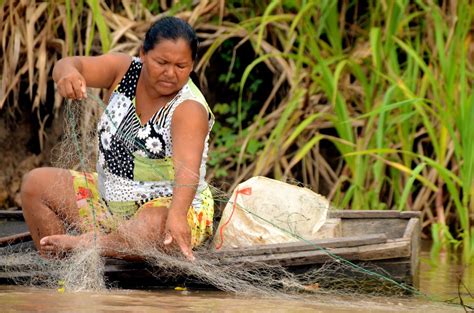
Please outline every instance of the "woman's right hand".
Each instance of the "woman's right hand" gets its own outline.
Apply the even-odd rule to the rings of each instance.
[[[61,96],[69,99],[80,100],[87,98],[86,86],[86,82],[83,76],[77,71],[72,72],[67,74],[60,78],[57,82],[57,90]]]

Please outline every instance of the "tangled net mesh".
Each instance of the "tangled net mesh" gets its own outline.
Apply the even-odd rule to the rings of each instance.
[[[379,295],[401,296],[408,294],[420,294],[417,289],[394,281],[382,269],[362,264],[357,265],[336,256],[326,263],[313,268],[290,270],[277,264],[269,264],[248,259],[244,262],[237,262],[216,258],[209,242],[196,249],[194,253],[196,257],[195,262],[189,262],[177,251],[165,251],[155,245],[153,241],[142,238],[137,239],[136,234],[128,234],[123,231],[121,236],[130,242],[124,254],[139,255],[146,261],[146,271],[155,276],[156,281],[176,286],[177,277],[182,279],[177,282],[186,286],[211,286],[220,290],[241,295],[280,297],[293,297],[309,293],[314,297],[327,294],[353,297],[354,293],[364,294],[365,299]],[[99,249],[94,246],[84,249],[74,250],[62,259],[46,259],[40,256],[32,245],[23,244],[0,249],[1,266],[4,273],[11,273],[11,278],[16,284],[39,286],[62,289],[67,291],[102,290],[117,286],[110,268],[120,270],[123,265],[101,257]],[[64,139],[55,150],[53,164],[58,167],[88,172],[94,171],[97,152],[96,125],[103,110],[103,103],[95,96],[90,93],[87,100],[68,102],[65,107],[65,130]],[[221,206],[229,201],[229,194],[212,186],[214,201]],[[68,233],[77,234],[76,228],[68,224]]]

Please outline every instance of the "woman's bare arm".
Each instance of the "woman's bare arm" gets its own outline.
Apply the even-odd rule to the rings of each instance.
[[[74,99],[81,99],[86,98],[86,87],[103,88],[110,91],[120,80],[128,68],[131,62],[131,57],[125,54],[112,53],[104,55],[89,57],[81,56],[67,57],[60,60],[55,64],[53,71],[53,78],[57,85],[58,92],[64,97]]]
[[[187,213],[195,196],[199,181],[199,172],[205,141],[208,131],[208,122],[207,118],[208,114],[202,104],[194,101],[188,100],[179,105],[173,115],[172,126],[173,160],[175,171],[175,185],[173,189],[173,197],[166,224],[165,231],[166,236],[165,240],[165,244],[169,244],[174,240],[185,256],[189,259],[193,259],[191,247],[191,234],[189,226],[187,222]]]

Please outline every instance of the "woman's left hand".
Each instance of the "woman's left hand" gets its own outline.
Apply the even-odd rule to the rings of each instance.
[[[191,261],[196,260],[192,252],[191,243],[191,233],[190,228],[187,221],[187,212],[184,213],[173,210],[169,210],[165,228],[165,234],[164,245],[170,245],[174,241],[179,247],[181,251],[186,258]]]

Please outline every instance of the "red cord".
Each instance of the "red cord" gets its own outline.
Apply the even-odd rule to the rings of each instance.
[[[236,190],[232,208],[232,211],[228,219],[222,226],[219,231],[220,236],[221,240],[220,244],[216,245],[216,250],[219,250],[222,246],[224,242],[224,238],[223,231],[224,229],[230,221],[233,215],[236,208],[237,202],[237,197],[239,194],[250,195],[252,191],[251,187],[249,187],[242,189],[238,189]]]

